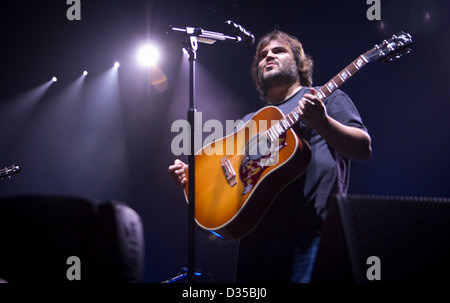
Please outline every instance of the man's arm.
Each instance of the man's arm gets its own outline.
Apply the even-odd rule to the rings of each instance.
[[[326,108],[322,101],[321,101],[313,95],[317,91],[311,87],[311,94],[305,94],[303,98],[299,101],[299,106],[302,112],[300,113],[303,121],[311,128],[317,131],[337,153],[349,159],[369,160],[371,154],[371,138],[366,132],[356,127],[348,126],[341,123],[331,117],[327,113]]]

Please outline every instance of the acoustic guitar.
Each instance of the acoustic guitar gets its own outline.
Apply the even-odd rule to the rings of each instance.
[[[195,220],[199,226],[229,240],[239,239],[251,231],[259,222],[275,197],[284,187],[304,173],[311,159],[311,151],[307,142],[292,130],[292,126],[300,120],[299,106],[285,116],[277,107],[267,106],[260,110],[236,132],[213,142],[205,146],[195,154]],[[411,51],[412,39],[410,34],[403,32],[399,32],[358,57],[318,90],[314,95],[321,101],[325,100],[328,96],[368,63],[376,61],[390,62]],[[188,201],[189,187],[187,183],[184,188],[185,197]],[[189,168],[186,175],[189,181]]]

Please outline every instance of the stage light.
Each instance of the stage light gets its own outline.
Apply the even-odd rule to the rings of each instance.
[[[84,71],[83,74],[85,76],[89,73],[86,71]]]
[[[117,60],[114,64],[114,67],[117,68],[121,65],[120,64]]]
[[[141,47],[138,53],[137,58],[140,64],[144,66],[152,66],[158,61],[159,57],[159,53],[156,47],[152,45],[148,44]]]
[[[53,82],[57,82],[57,78],[55,77],[53,77],[52,80]]]

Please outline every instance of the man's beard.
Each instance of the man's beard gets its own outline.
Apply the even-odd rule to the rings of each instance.
[[[258,76],[260,84],[261,82],[261,87],[264,92],[274,87],[288,84],[293,83],[297,80],[298,76],[298,71],[295,63],[293,64],[283,65],[278,72],[273,73],[263,74],[263,69],[260,70]]]

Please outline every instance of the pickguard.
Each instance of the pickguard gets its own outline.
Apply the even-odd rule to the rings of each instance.
[[[287,145],[286,140],[286,133],[283,133],[278,139],[278,144],[271,144],[267,151],[265,155],[247,155],[242,162],[239,168],[239,173],[240,179],[244,186],[244,191],[240,194],[243,195],[248,194],[255,186],[258,182],[262,174],[267,167],[274,166],[278,164],[279,151]]]

